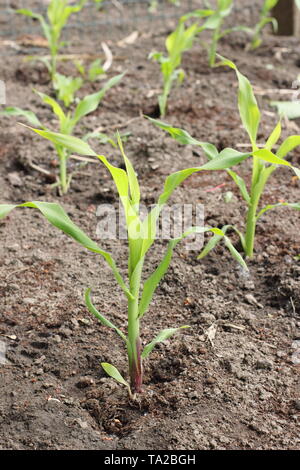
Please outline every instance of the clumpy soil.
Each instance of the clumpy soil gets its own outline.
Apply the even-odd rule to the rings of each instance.
[[[195,252],[178,245],[170,268],[157,291],[150,309],[142,323],[142,340],[145,345],[163,328],[188,324],[192,328],[157,346],[145,364],[144,392],[136,403],[129,403],[126,390],[105,375],[99,363],[112,362],[127,377],[126,355],[121,339],[90,316],[83,301],[83,288],[93,286],[93,300],[98,309],[118,325],[126,326],[126,303],[109,269],[99,257],[86,251],[51,226],[35,210],[16,210],[0,224],[1,247],[0,252],[0,449],[165,449],[299,449],[300,398],[299,383],[300,300],[299,213],[286,208],[267,213],[258,224],[255,258],[249,262],[249,273],[244,273],[221,245],[202,261],[197,261]],[[151,50],[162,50],[168,27],[143,31],[133,44],[120,43],[112,36],[105,38],[115,57],[109,75],[128,70],[122,82],[107,94],[98,110],[84,120],[77,130],[78,135],[102,126],[105,132],[112,134],[116,128],[131,133],[125,149],[140,178],[144,203],[152,204],[161,192],[164,179],[170,172],[204,163],[204,154],[194,148],[181,146],[141,117],[141,113],[157,116],[157,95],[160,89],[159,67],[146,59]],[[49,187],[56,170],[55,153],[52,146],[15,123],[17,119],[1,117],[0,177],[1,202],[17,203],[27,200],[43,200],[61,203],[72,219],[94,239],[98,221],[96,207],[103,203],[118,204],[109,176],[100,163],[90,163],[75,174],[69,194],[61,198]],[[236,103],[237,86],[235,74],[225,68],[209,69],[205,52],[197,40],[193,49],[184,55],[185,83],[171,93],[166,121],[183,128],[199,139],[214,143],[220,150],[228,145],[242,150],[249,140],[241,126]],[[277,117],[268,101],[285,97],[281,90],[290,90],[299,70],[299,45],[297,39],[265,36],[263,46],[255,52],[246,52],[247,38],[243,33],[226,37],[219,51],[235,62],[254,85],[262,112],[259,141],[263,143],[276,123]],[[219,226],[229,223],[243,227],[245,206],[234,184],[224,172],[208,172],[189,178],[175,193],[170,202],[204,204],[206,225]],[[1,59],[1,78],[7,83],[7,104],[34,110],[46,125],[55,130],[55,122],[48,108],[40,103],[32,88],[52,93],[42,64],[23,63],[26,47],[19,46],[22,52]],[[300,186],[288,169],[278,168],[263,196],[263,204],[285,201],[297,202],[300,198]],[[98,241],[103,248],[113,253],[122,273],[126,274],[126,241]],[[146,275],[153,271],[166,247],[166,242],[158,240],[146,263]],[[122,165],[119,151],[94,141],[93,146],[115,164]],[[99,38],[82,37],[80,53],[100,51]],[[254,7],[243,16],[239,11],[231,21],[254,23],[257,12]],[[299,133],[298,123],[283,122],[283,136]],[[250,181],[251,161],[236,169]],[[295,165],[300,165],[300,152],[297,148],[288,158]],[[84,85],[82,95],[97,90],[98,83]],[[66,73],[72,73],[72,67],[65,62],[60,69]],[[47,176],[33,168],[32,164],[51,172]],[[230,190],[233,194],[231,202],[226,204],[224,196]],[[78,161],[70,160],[70,170],[78,170]]]

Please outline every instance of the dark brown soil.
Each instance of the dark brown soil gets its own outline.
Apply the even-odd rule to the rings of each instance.
[[[299,449],[300,396],[299,387],[299,364],[295,358],[300,339],[300,307],[299,214],[288,208],[266,214],[258,226],[255,258],[248,263],[250,271],[247,276],[221,246],[202,261],[196,261],[196,254],[179,245],[171,265],[142,324],[142,339],[145,344],[163,328],[190,324],[190,330],[156,347],[145,366],[144,392],[137,403],[129,403],[125,390],[104,374],[100,362],[112,362],[127,376],[126,353],[119,338],[89,315],[83,300],[84,287],[93,286],[93,299],[99,310],[119,325],[126,325],[126,303],[109,269],[101,259],[83,249],[46,223],[42,217],[32,210],[16,211],[0,223],[0,347],[6,350],[4,361],[0,351],[0,449],[171,449]],[[158,67],[146,59],[152,49],[162,50],[167,32],[165,28],[154,32],[143,30],[135,44],[120,47],[112,36],[106,40],[116,57],[110,75],[128,70],[123,82],[107,94],[98,110],[86,118],[78,133],[102,126],[111,134],[116,127],[131,133],[125,149],[139,176],[145,203],[152,204],[161,192],[164,178],[171,172],[205,162],[203,153],[179,145],[139,114],[155,115],[160,76]],[[55,153],[51,146],[17,124],[15,119],[1,118],[0,180],[1,202],[13,203],[34,200],[58,201],[78,225],[94,238],[97,222],[96,207],[103,202],[118,203],[110,178],[102,165],[89,164],[75,176],[69,194],[59,198],[43,174],[33,169],[30,162],[54,173]],[[237,85],[234,73],[224,68],[209,70],[204,49],[197,43],[184,57],[185,83],[172,92],[166,121],[183,128],[199,139],[214,143],[219,149],[229,146],[240,148],[248,141],[240,122],[237,106]],[[238,34],[227,37],[220,46],[220,52],[235,62],[255,87],[262,112],[262,121],[259,138],[263,143],[278,120],[268,100],[281,98],[280,90],[290,89],[299,71],[299,45],[295,39],[265,36],[263,46],[254,53],[245,51],[246,35]],[[245,206],[233,183],[223,171],[192,176],[174,194],[172,201],[204,203],[206,224],[221,226],[227,223],[243,226]],[[24,63],[22,55],[2,57],[1,78],[7,83],[7,104],[36,111],[43,122],[55,130],[55,123],[48,108],[41,105],[31,87],[50,93],[47,75],[41,65]],[[282,200],[296,202],[300,200],[300,187],[289,170],[280,168],[273,177],[261,203],[266,204]],[[126,273],[126,243],[122,241],[105,241],[100,244],[113,254],[122,272]],[[152,272],[165,249],[165,243],[158,241],[146,263],[147,272]],[[119,152],[106,145],[96,148],[116,164],[121,162]],[[296,123],[284,123],[284,136],[300,133]],[[82,39],[81,52],[91,52],[91,37]],[[250,160],[237,170],[250,177]],[[290,161],[300,166],[300,151],[290,154]],[[100,85],[87,83],[81,93],[89,93]],[[206,333],[212,325],[216,328],[215,338],[210,342]],[[232,201],[226,204],[224,196],[228,190],[234,193]],[[93,54],[96,50],[100,39],[93,46]],[[72,71],[65,63],[63,70]],[[75,160],[69,164],[76,170]]]

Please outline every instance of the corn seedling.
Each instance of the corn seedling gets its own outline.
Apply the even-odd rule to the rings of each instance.
[[[160,64],[163,80],[163,92],[158,99],[161,118],[166,114],[167,102],[173,84],[176,80],[178,84],[182,83],[184,76],[184,70],[180,67],[183,53],[192,47],[194,38],[198,31],[198,25],[194,24],[186,29],[184,22],[180,21],[175,31],[170,34],[166,40],[165,44],[168,55],[164,56],[162,52],[154,52],[148,57],[156,61]]]
[[[69,111],[65,113],[59,103],[51,97],[43,93],[36,91],[36,92],[45,104],[49,105],[52,109],[52,111],[58,120],[59,133],[66,136],[69,136],[73,134],[75,128],[83,117],[95,111],[104,96],[108,90],[119,83],[124,74],[120,74],[110,79],[99,92],[87,96],[78,102],[74,112]],[[60,169],[59,173],[58,182],[54,186],[58,186],[62,194],[67,194],[73,174],[68,175],[67,168],[67,164],[71,153],[61,140],[60,144],[55,144],[55,149],[59,158],[59,165]],[[46,131],[48,130],[40,121],[36,115],[32,111],[23,110],[17,107],[7,107],[4,111],[0,112],[0,115],[13,116],[21,116],[27,119],[30,125],[36,126]],[[92,137],[98,137],[94,133]]]
[[[235,231],[240,238],[244,252],[249,258],[253,258],[256,226],[259,219],[268,211],[279,207],[286,206],[300,210],[300,203],[279,202],[275,204],[271,204],[259,209],[259,204],[268,180],[275,170],[283,166],[291,168],[300,179],[300,170],[294,167],[285,158],[294,148],[300,145],[300,136],[289,136],[280,146],[276,153],[271,152],[281,137],[281,122],[279,121],[263,148],[259,148],[257,142],[257,136],[260,120],[260,111],[249,80],[241,74],[233,62],[220,57],[223,65],[228,66],[235,70],[239,83],[238,106],[242,123],[250,139],[252,150],[249,154],[231,154],[227,161],[223,158],[224,168],[239,188],[242,198],[246,201],[247,209],[245,235],[234,226],[228,225],[221,228],[225,234],[230,229]],[[224,150],[219,154],[215,146],[198,141],[190,136],[186,131],[171,126],[163,122],[148,118],[157,126],[166,131],[175,139],[182,144],[188,144],[201,146],[208,160],[209,169],[214,170],[220,169],[220,156],[226,154]],[[252,157],[252,177],[250,191],[248,191],[246,183],[237,173],[229,168],[234,164],[238,164],[247,159],[248,157]],[[220,239],[218,235],[214,235],[198,257],[203,258],[216,246]]]
[[[75,94],[79,91],[82,86],[84,82],[83,78],[79,77],[74,78],[70,76],[66,76],[57,72],[55,75],[54,83],[53,84],[58,100],[62,101],[67,109],[74,102],[75,98]]]
[[[150,0],[149,11],[151,13],[153,13],[157,11],[159,3],[158,0]],[[176,7],[180,6],[180,0],[168,0],[168,3],[176,6]]]
[[[76,62],[75,65],[81,76],[79,77],[66,76],[57,72],[56,73],[54,79],[53,86],[56,92],[58,100],[63,101],[64,105],[68,108],[75,100],[75,94],[80,90],[86,80],[87,81],[94,82],[99,79],[99,77],[104,75],[105,73],[104,69],[102,68],[100,59],[97,59],[86,69],[82,63]]]
[[[198,34],[205,30],[212,30],[213,32],[210,44],[205,44],[208,51],[209,63],[210,67],[214,67],[218,65],[216,62],[218,43],[222,38],[231,33],[237,31],[249,31],[249,28],[241,26],[231,27],[233,28],[223,29],[223,24],[226,18],[231,14],[233,6],[233,0],[218,0],[215,9],[208,0],[205,5],[210,9],[202,10],[196,10],[183,16],[180,21],[186,21],[191,18],[203,18],[208,17],[198,30]]]
[[[209,231],[220,237],[224,237],[227,246],[235,258],[243,267],[247,268],[242,258],[232,245],[230,241],[220,229],[208,227],[192,227],[176,239],[171,239],[161,262],[150,276],[143,283],[142,278],[144,262],[156,237],[158,219],[163,208],[176,188],[191,174],[206,169],[207,165],[202,167],[185,169],[172,174],[166,178],[163,191],[159,198],[157,203],[143,220],[140,211],[140,188],[136,174],[130,161],[126,156],[120,138],[118,141],[124,161],[124,169],[114,166],[103,156],[96,154],[86,142],[74,137],[37,129],[32,129],[36,133],[49,140],[56,146],[63,145],[73,152],[98,158],[105,166],[109,172],[115,184],[124,211],[128,237],[128,281],[124,280],[111,255],[103,250],[71,221],[60,205],[46,202],[28,202],[17,206],[9,204],[0,205],[0,220],[16,207],[29,207],[38,209],[50,223],[64,232],[90,251],[100,254],[110,267],[127,300],[128,317],[127,322],[127,334],[98,311],[92,302],[90,287],[85,292],[85,299],[88,310],[105,326],[114,330],[124,342],[127,350],[130,382],[126,381],[114,366],[106,362],[101,365],[108,375],[127,387],[131,398],[142,392],[143,368],[143,362],[158,343],[185,329],[187,325],[171,327],[163,330],[149,343],[143,349],[141,340],[140,323],[150,304],[156,289],[168,268],[175,248],[181,240],[193,233],[203,233]],[[220,166],[222,160],[227,157],[223,156],[220,160]],[[231,152],[229,148],[227,158]]]
[[[90,67],[85,67],[82,62],[78,60],[74,62],[75,65],[78,71],[81,75],[84,80],[87,81],[94,82],[104,75],[107,70],[107,68],[105,68],[105,63],[103,67],[100,59],[96,59],[88,66]]]
[[[253,35],[251,45],[251,49],[253,50],[257,48],[261,45],[262,41],[261,35],[262,31],[266,25],[271,23],[273,27],[274,31],[276,31],[278,27],[277,20],[273,17],[270,16],[271,10],[275,7],[279,0],[265,0],[262,8],[260,12],[260,17],[259,21],[255,27],[253,31]]]
[[[20,9],[15,11],[18,13],[30,17],[39,21],[44,35],[47,40],[51,58],[50,62],[44,58],[43,61],[47,67],[52,81],[53,82],[55,81],[55,77],[57,70],[57,64],[59,52],[65,43],[61,41],[62,30],[66,25],[70,16],[74,13],[81,11],[87,0],[80,0],[78,4],[72,6],[68,5],[68,0],[51,0],[47,10],[47,18],[40,14],[34,12],[28,9]]]

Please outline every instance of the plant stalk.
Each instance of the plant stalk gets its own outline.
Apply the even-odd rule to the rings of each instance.
[[[140,326],[140,322],[138,317],[139,311],[139,296],[141,277],[144,259],[141,259],[137,264],[130,279],[130,291],[135,297],[133,300],[129,299],[128,302],[128,351],[129,371],[131,391],[134,398],[137,393],[142,393],[143,371],[141,353]]]
[[[263,189],[264,185],[259,185],[260,178],[261,172],[264,168],[263,164],[255,157],[253,157],[252,181],[251,188],[251,198],[247,213],[246,224],[245,247],[246,256],[252,259],[254,252],[254,246],[256,230],[257,218],[257,210],[260,199]],[[253,144],[253,151],[256,151],[256,146]]]
[[[216,58],[217,46],[219,38],[220,32],[220,26],[214,30],[213,38],[212,39],[212,43],[209,52],[209,64],[211,68],[215,67]]]
[[[67,166],[67,154],[65,149],[57,149],[58,152],[60,164],[60,170],[59,183],[61,188],[62,194],[66,194],[68,190]]]

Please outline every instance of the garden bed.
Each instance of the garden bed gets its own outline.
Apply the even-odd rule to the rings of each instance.
[[[94,301],[100,311],[119,325],[126,324],[126,303],[108,268],[97,256],[85,251],[31,210],[16,211],[0,222],[0,344],[6,349],[5,363],[0,364],[0,449],[192,449],[298,449],[300,444],[299,431],[300,411],[299,370],[294,347],[300,339],[300,309],[299,212],[284,208],[266,214],[258,226],[255,256],[246,275],[221,245],[202,261],[196,261],[197,254],[178,246],[169,270],[157,291],[150,309],[143,322],[143,343],[147,342],[163,328],[188,324],[192,328],[155,348],[145,366],[144,392],[137,403],[129,403],[126,390],[104,374],[100,362],[113,362],[126,376],[127,368],[124,346],[112,330],[107,329],[88,314],[83,298],[83,288],[93,286]],[[162,50],[167,31],[141,32],[138,41],[124,46],[112,37],[106,40],[115,57],[110,75],[128,70],[122,82],[107,94],[98,110],[84,120],[89,132],[102,125],[108,133],[117,127],[132,134],[125,147],[141,181],[143,202],[153,204],[161,192],[164,179],[170,172],[203,164],[205,159],[201,151],[179,145],[140,115],[145,114],[157,117],[157,96],[160,82],[159,67],[146,58],[153,49]],[[14,203],[36,200],[59,202],[78,225],[94,239],[97,223],[96,208],[101,203],[118,203],[109,175],[101,164],[90,163],[75,176],[68,194],[60,198],[50,187],[53,178],[35,170],[32,164],[55,173],[55,152],[49,144],[17,124],[15,119],[1,118],[0,180],[1,202]],[[237,83],[235,73],[226,68],[209,69],[205,52],[196,40],[193,49],[184,55],[185,83],[171,94],[166,121],[186,130],[198,139],[213,143],[219,148],[242,146],[248,141],[240,122],[237,106]],[[222,55],[233,60],[254,85],[263,114],[259,141],[263,143],[278,120],[269,99],[281,99],[280,90],[290,89],[299,71],[299,44],[294,38],[278,38],[266,35],[262,47],[253,53],[245,51],[246,37],[240,33],[226,38],[221,47]],[[221,171],[201,173],[190,178],[174,193],[171,202],[191,202],[204,204],[206,224],[220,227],[228,223],[240,224],[245,214],[245,206],[230,177]],[[7,86],[7,104],[33,110],[54,130],[50,112],[32,92],[32,86],[48,94],[47,73],[41,65],[24,63],[22,55],[0,58],[2,74]],[[263,200],[264,204],[286,201],[300,202],[300,186],[289,169],[280,168],[274,174]],[[126,272],[126,242],[105,240],[101,246],[113,253],[122,271]],[[115,164],[121,164],[120,152],[104,144],[97,150]],[[159,240],[146,267],[152,272],[166,244]],[[92,47],[88,37],[83,39],[79,53],[95,53],[103,37]],[[296,122],[283,124],[283,135],[299,134]],[[297,148],[289,160],[296,166],[300,166],[300,152]],[[83,95],[98,89],[96,84],[86,84],[82,91]],[[217,329],[211,342],[206,333],[213,324]],[[250,175],[249,161],[237,170]],[[224,194],[233,191],[231,203],[225,203]],[[62,64],[62,70],[69,71],[70,65]],[[76,169],[76,159],[70,163]]]

